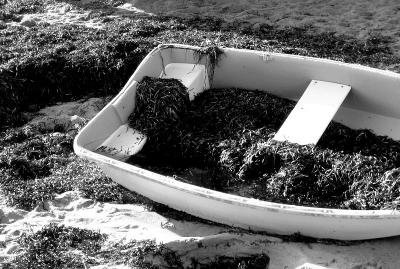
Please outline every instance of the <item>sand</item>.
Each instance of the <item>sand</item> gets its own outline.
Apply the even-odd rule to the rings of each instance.
[[[223,226],[169,219],[140,205],[130,204],[102,203],[83,198],[79,192],[73,191],[59,194],[54,200],[41,202],[32,212],[7,206],[4,202],[0,202],[0,262],[17,254],[19,249],[17,239],[23,232],[35,232],[51,222],[82,228],[94,229],[109,235],[106,244],[131,240],[154,239],[165,244],[184,258],[187,266],[191,257],[206,261],[218,255],[235,256],[244,256],[257,253],[265,253],[271,257],[270,268],[310,268],[314,265],[318,265],[322,268],[349,268],[354,269],[389,268],[400,268],[400,237],[355,243],[347,246],[323,243],[285,242],[281,238],[257,234],[245,233]],[[370,33],[380,33],[394,38],[393,49],[400,52],[400,3],[396,0],[380,0],[374,1],[356,0],[352,1],[324,0],[272,0],[268,1],[254,0],[240,0],[236,1],[220,0],[187,1],[183,0],[134,0],[112,9],[110,16],[133,14],[162,14],[180,16],[206,15],[222,17],[228,20],[244,20],[251,24],[264,23],[274,23],[282,26],[312,24],[319,31],[333,31],[358,37],[363,39]],[[65,125],[72,129],[79,129],[103,107],[108,100],[94,98],[80,102],[71,102],[43,109],[39,115],[32,116],[30,124],[44,126],[50,130],[56,124]],[[83,25],[89,27],[102,28],[102,20],[90,18],[90,11],[68,3],[56,2],[47,6],[44,13],[26,14],[19,24],[29,27],[39,24],[49,24],[62,23]],[[106,264],[94,268],[127,268],[113,264]],[[199,241],[205,247],[199,248]]]
[[[105,245],[117,242],[126,243],[133,239],[139,240],[152,239],[164,244],[180,256],[186,265],[190,265],[190,259],[194,257],[202,262],[208,262],[218,255],[233,256],[247,256],[253,254],[267,253],[270,257],[270,268],[295,268],[307,263],[323,266],[323,268],[400,268],[400,262],[397,258],[400,254],[400,238],[393,238],[386,240],[376,240],[345,246],[340,246],[333,244],[285,242],[281,239],[276,237],[239,232],[225,227],[194,222],[180,221],[166,218],[139,205],[107,203],[96,202],[81,197],[79,192],[71,191],[58,195],[54,200],[43,202],[31,211],[20,210],[4,206],[0,211],[0,242],[6,245],[0,253],[0,259],[14,255],[19,249],[16,239],[25,231],[35,232],[51,222],[76,227],[95,230],[109,235]],[[199,249],[199,242],[203,244]]]
[[[57,2],[51,1],[47,4],[43,12],[38,13],[24,14],[20,22],[7,22],[8,25],[18,26],[19,25],[29,28],[38,25],[67,24],[76,25],[100,29],[104,27],[104,23],[103,22],[104,18],[108,18],[112,19],[119,16],[137,16],[142,14],[149,15],[153,15],[152,13],[143,11],[144,10],[139,9],[129,2],[115,7],[108,7],[97,10],[108,14],[110,14],[101,18],[91,15],[94,11],[89,8],[91,4],[96,5],[96,0],[83,0],[70,3],[61,1]]]
[[[339,34],[344,34],[362,39],[371,34],[380,34],[393,38],[391,46],[396,53],[400,53],[400,2],[396,0],[354,0],[350,1],[340,0],[239,0],[233,1],[225,0],[127,0],[125,4],[114,7],[103,8],[110,18],[123,15],[127,16],[131,15],[136,16],[141,14],[154,15],[168,15],[181,17],[200,16],[211,16],[225,19],[229,21],[240,20],[252,25],[263,23],[285,26],[294,26],[313,25],[318,32],[334,31]],[[44,13],[28,14],[23,17],[20,23],[10,23],[24,25],[28,27],[38,24],[73,24],[96,28],[103,28],[102,18],[91,18],[91,8],[82,8],[90,6],[91,1],[96,5],[96,0],[82,0],[75,2],[68,3],[60,1],[50,2],[47,6]]]
[[[359,38],[365,38],[370,33],[380,34],[392,37],[394,41],[393,47],[399,54],[400,50],[400,2],[397,0],[354,0],[350,1],[340,0],[238,0],[234,1],[226,0],[135,0],[131,0],[136,7],[146,12],[157,14],[171,15],[176,16],[195,16],[193,15],[221,17],[227,20],[242,20],[251,24],[264,23],[285,26],[293,26],[312,25],[320,32],[331,31],[352,36]]]
[[[224,0],[127,0],[124,4],[118,6],[103,8],[103,12],[109,14],[105,17],[114,18],[122,15],[126,16],[151,15],[168,15],[181,17],[204,16],[210,16],[222,18],[228,21],[240,20],[256,27],[260,23],[272,24],[282,26],[296,26],[313,25],[317,32],[333,31],[339,34],[343,34],[362,39],[366,39],[369,35],[379,34],[392,38],[391,47],[395,53],[400,54],[400,2],[396,0],[354,0],[350,1],[340,0],[240,0],[234,1]],[[75,2],[50,1],[43,13],[25,14],[20,23],[12,22],[7,24],[20,25],[30,27],[40,24],[72,24],[95,28],[102,28],[104,18],[92,18],[90,4],[97,5],[95,0],[83,0]]]

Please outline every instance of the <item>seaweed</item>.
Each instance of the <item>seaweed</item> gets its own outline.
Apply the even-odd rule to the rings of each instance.
[[[116,243],[110,246],[107,250],[102,252],[99,257],[100,257],[104,260],[116,262],[136,268],[152,269],[161,268],[183,268],[182,261],[175,251],[173,251],[163,244],[158,244],[153,240],[134,240],[124,244]]]
[[[63,133],[50,133],[43,129],[28,125],[23,127],[13,128],[0,133],[0,175],[0,192],[6,198],[6,202],[10,205],[29,210],[39,205],[44,201],[53,199],[58,194],[68,191],[78,190],[83,197],[103,202],[111,202],[141,204],[149,210],[157,212],[168,218],[174,218],[178,220],[197,221],[210,224],[210,222],[170,208],[150,200],[121,186],[104,175],[97,165],[80,158],[72,152],[72,146],[73,134],[65,132],[68,130],[59,130]]]
[[[105,244],[107,236],[97,231],[72,227],[52,223],[45,226],[40,230],[36,232],[24,233],[18,240],[20,250],[16,256],[7,261],[3,262],[3,267],[8,269],[37,268],[87,268],[91,266],[102,265],[124,265],[136,268],[201,268],[205,269],[210,268],[266,268],[269,264],[269,257],[265,254],[257,254],[246,256],[218,256],[208,261],[198,261],[195,257],[191,257],[187,253],[185,258],[190,260],[190,265],[183,266],[184,258],[180,256],[177,250],[170,249],[167,245],[156,243],[155,240],[133,240],[126,243],[116,242],[118,243]]]
[[[259,269],[268,268],[270,259],[268,255],[264,254],[255,254],[244,257],[239,257],[217,256],[215,260],[208,264],[202,264],[198,263],[195,259],[192,259],[192,264],[193,268],[210,269],[215,269],[219,268],[226,269]]]
[[[155,143],[161,139],[160,135],[170,132],[181,121],[181,117],[186,114],[189,107],[189,95],[185,86],[178,79],[157,79],[149,77],[144,77],[137,87],[136,96],[136,104],[133,112],[130,116],[128,120],[130,127],[137,129],[147,136],[150,142]]]
[[[6,198],[8,204],[27,209],[31,209],[43,201],[52,199],[58,194],[67,191],[80,190],[83,196],[101,201],[114,201],[123,202],[136,201],[135,195],[131,193],[105,176],[97,166],[79,158],[73,152],[73,133],[49,133],[32,126],[28,125],[21,128],[10,129],[0,134],[0,171],[1,175],[0,182],[0,191]]]
[[[264,92],[239,89],[217,89],[202,92],[191,103],[190,108],[175,127],[174,132],[160,130],[160,138],[155,145],[150,140],[138,155],[133,155],[127,162],[170,176],[176,179],[209,188],[264,200],[300,205],[335,208],[365,209],[398,208],[400,191],[399,186],[400,142],[384,136],[377,136],[369,130],[353,130],[338,123],[331,123],[318,145],[300,145],[272,140],[274,135],[294,106],[294,102],[280,98]]]
[[[209,46],[203,47],[197,50],[194,50],[194,56],[195,60],[199,63],[205,56],[206,60],[205,64],[209,81],[210,81],[210,85],[212,85],[214,76],[215,68],[220,60],[222,55],[223,55],[223,51],[219,47],[214,44]]]
[[[244,27],[247,23],[242,21],[228,22],[213,18],[192,18],[186,19],[170,17],[140,16],[128,18],[117,18],[110,23],[104,22],[104,29],[93,29],[80,26],[62,25],[41,25],[28,29],[10,26],[0,31],[0,91],[3,97],[0,101],[0,129],[20,125],[27,120],[22,116],[26,108],[34,106],[38,108],[55,102],[73,100],[86,95],[94,95],[99,96],[116,93],[147,53],[161,43],[179,43],[193,45],[211,45],[216,46],[280,52],[328,58],[347,62],[364,64],[376,67],[398,70],[399,57],[390,48],[392,40],[385,36],[372,34],[364,40],[334,33],[318,33],[311,27],[280,27],[276,25],[260,24],[259,29]],[[217,50],[198,53],[200,59],[204,54],[211,55],[208,71],[211,79],[213,71],[212,66],[217,63],[219,54]]]
[[[273,51],[328,58],[373,66],[398,70],[399,57],[390,49],[392,41],[390,37],[374,34],[363,40],[331,32],[318,33],[311,26],[299,27],[281,27],[277,25],[260,24],[257,29],[249,27],[242,21],[228,22],[220,19],[197,17],[185,19],[170,17],[140,16],[129,18],[118,18],[109,23],[105,22],[104,29],[93,29],[80,26],[62,25],[38,25],[29,29],[10,26],[0,31],[0,92],[2,96],[0,103],[0,129],[4,130],[10,127],[23,124],[27,119],[23,113],[28,110],[33,111],[55,102],[73,100],[83,96],[101,96],[117,92],[146,54],[161,43],[180,43],[193,45],[208,44],[265,51]],[[147,145],[143,153],[154,156],[154,161],[172,162],[169,156],[179,158],[188,169],[198,159],[202,170],[207,170],[215,160],[221,161],[221,168],[226,174],[241,172],[234,181],[241,182],[259,176],[259,169],[253,169],[247,165],[236,165],[244,160],[244,152],[229,146],[235,138],[229,137],[241,132],[237,128],[256,130],[260,126],[249,120],[249,127],[242,123],[247,121],[245,116],[237,114],[235,120],[230,121],[232,132],[226,130],[211,135],[206,132],[194,135],[189,133],[182,134],[181,129],[173,130],[177,133],[168,137],[182,137],[183,144],[171,143],[163,145],[166,150]],[[65,184],[52,183],[49,179],[56,169],[52,166],[56,158],[58,167],[62,167],[71,161],[81,167],[83,163],[65,156],[55,158],[56,154],[41,158],[42,150],[22,156],[23,160],[33,159],[36,164],[29,164],[17,161],[22,169],[13,176],[8,168],[0,168],[7,176],[2,178],[16,183],[14,190],[7,186],[6,191],[18,205],[19,201],[29,208],[36,202],[51,196],[57,191],[74,189],[77,185],[63,178]],[[393,169],[398,166],[398,146],[382,138],[375,140],[366,129],[362,135],[337,125],[343,132],[327,132],[335,135],[323,137],[320,143],[322,147],[335,148],[336,139],[342,139],[340,150],[350,154],[360,150],[363,155],[379,156],[384,148]],[[18,19],[20,13],[41,11],[43,1],[26,0],[22,1],[1,1],[1,13],[6,5],[12,7],[10,14]],[[387,185],[360,183],[360,187],[367,189],[377,186],[388,191],[395,197],[396,187],[396,176],[391,176],[385,181]],[[97,185],[98,193],[85,189],[85,194],[102,199],[106,199],[105,192],[114,193],[111,187],[102,192]],[[364,204],[366,197],[371,197],[371,191],[354,191],[359,197],[353,202]],[[233,180],[226,177],[216,183],[215,188],[221,188]],[[212,55],[210,63],[217,63],[219,54],[209,51],[204,54]],[[22,193],[28,193],[21,190],[32,190],[36,197],[31,195],[19,196],[17,189]],[[103,175],[96,171],[94,178],[101,178],[100,182],[109,182]],[[26,138],[21,133],[11,138],[21,142]],[[117,191],[112,199],[128,199]],[[48,168],[40,169],[45,163],[41,164],[45,158],[50,159]],[[223,126],[208,119],[208,124],[217,128]],[[375,149],[368,147],[368,141],[374,141]],[[211,145],[216,145],[208,155],[200,154],[209,151]],[[192,115],[192,121],[198,121],[202,117]],[[249,155],[246,162],[259,159]],[[271,109],[269,113],[277,113],[281,110]],[[4,149],[4,143],[0,139],[0,149]],[[218,171],[209,171],[213,175],[218,175]],[[162,152],[165,156],[159,156],[156,152]],[[219,139],[219,143],[213,144],[215,139]],[[25,181],[18,175],[26,176]],[[276,128],[274,122],[270,128]],[[266,161],[255,161],[261,164]],[[2,165],[10,165],[3,161]],[[54,178],[52,182],[60,182]],[[28,202],[23,200],[33,198]]]
[[[0,1],[0,20],[7,21],[18,21],[20,20],[20,16],[18,15],[31,12],[42,12],[44,9],[45,1],[43,0],[3,0],[5,1]]]
[[[106,236],[94,231],[59,225],[51,223],[35,233],[25,233],[17,240],[21,248],[20,253],[16,257],[4,264],[5,268],[13,269],[24,268],[87,268],[87,265],[98,264],[94,258],[95,254],[100,250],[106,238]]]
[[[167,244],[158,244],[153,240],[146,240],[140,241],[134,240],[125,244],[118,243],[114,244],[109,248],[101,253],[100,256],[103,260],[112,261],[137,268],[197,268],[208,269],[221,268],[225,269],[250,268],[266,268],[269,264],[269,256],[265,254],[255,254],[246,256],[242,256],[234,253],[230,255],[222,256],[218,255],[205,261],[200,261],[195,257],[191,257],[190,253],[185,255],[186,257],[180,256],[177,250],[170,249]],[[184,260],[190,260],[184,266]],[[198,248],[202,247],[201,243],[199,243]]]
[[[0,31],[0,91],[4,95],[0,102],[0,129],[18,125],[24,122],[23,112],[34,105],[38,108],[60,101],[66,101],[75,100],[89,95],[104,96],[117,92],[125,82],[142,59],[153,46],[145,41],[141,35],[139,25],[140,21],[136,21],[130,25],[122,23],[109,26],[106,30],[99,30],[87,28],[80,26],[62,25],[38,26],[30,32],[22,28],[10,27]]]

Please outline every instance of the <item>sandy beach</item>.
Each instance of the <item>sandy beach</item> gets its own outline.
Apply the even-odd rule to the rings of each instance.
[[[262,0],[241,0],[237,1],[221,0],[190,1],[180,0],[176,1],[172,0],[132,0],[134,6],[144,11],[156,14],[161,14],[175,16],[212,16],[225,19],[229,21],[240,20],[253,25],[261,23],[272,24],[277,24],[281,26],[298,26],[311,25],[315,27],[317,31],[325,32],[330,31],[360,38],[364,38],[369,34],[380,34],[391,37],[395,40],[393,47],[398,53],[400,49],[400,3],[395,0],[383,0],[371,1],[359,0],[351,1],[329,0],[324,1],[314,0],[272,0],[268,1]]]
[[[320,268],[344,268],[361,269],[396,268],[400,267],[399,254],[400,238],[373,240],[366,242],[341,245],[330,243],[314,243],[288,242],[277,237],[248,233],[221,226],[195,222],[179,221],[164,217],[139,205],[101,203],[82,198],[78,192],[68,192],[58,195],[54,200],[45,202],[30,212],[4,207],[0,210],[1,233],[0,241],[7,244],[0,254],[0,258],[10,257],[18,252],[18,244],[14,242],[24,231],[36,232],[49,223],[53,223],[93,230],[109,235],[108,239],[105,243],[105,247],[116,242],[126,243],[132,240],[154,240],[159,243],[163,243],[172,250],[177,252],[188,267],[193,257],[204,263],[210,262],[217,256],[245,256],[264,253],[270,256],[270,268],[297,268],[307,263],[324,266]],[[102,268],[118,268],[116,264],[104,264]]]
[[[50,223],[54,223],[98,231],[108,235],[104,247],[117,242],[128,242],[132,240],[154,240],[159,243],[163,243],[170,249],[179,254],[185,267],[189,266],[192,258],[206,263],[218,256],[240,257],[264,253],[270,257],[269,269],[282,268],[293,269],[297,268],[382,269],[400,268],[400,237],[342,244],[327,242],[290,242],[279,237],[250,233],[224,226],[191,221],[176,220],[150,210],[143,205],[100,202],[84,198],[79,191],[70,191],[56,195],[55,199],[41,202],[31,211],[9,206],[5,203],[5,198],[0,196],[0,263],[18,256],[20,249],[18,239],[22,234],[36,232]],[[400,54],[400,2],[396,0],[356,0],[352,1],[326,0],[240,0],[236,1],[222,0],[132,0],[112,9],[110,16],[116,17],[126,15],[148,14],[184,17],[197,16],[212,16],[231,21],[239,20],[255,27],[262,23],[278,25],[282,27],[311,25],[319,32],[331,31],[363,39],[372,34],[379,34],[392,38],[391,47],[396,54]],[[31,118],[27,125],[40,126],[49,129],[54,129],[56,125],[63,125],[67,129],[74,128],[79,129],[91,119],[110,99],[93,98],[80,102],[71,102],[45,108]],[[97,28],[102,28],[102,21],[98,19],[91,19],[88,10],[78,8],[70,3],[60,1],[47,5],[45,12],[28,14],[17,24],[28,26],[46,23],[53,24],[62,23]],[[100,265],[90,268],[130,268],[114,262]]]

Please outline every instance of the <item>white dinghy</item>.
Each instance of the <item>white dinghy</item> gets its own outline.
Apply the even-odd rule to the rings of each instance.
[[[286,140],[300,144],[316,144],[332,119],[354,129],[372,129],[376,134],[388,136],[396,140],[400,140],[400,75],[396,73],[324,59],[247,50],[224,48],[222,57],[214,69],[210,71],[210,60],[206,57],[199,58],[196,52],[201,48],[183,45],[160,45],[147,55],[118,95],[81,130],[74,142],[75,152],[80,156],[96,162],[109,177],[126,188],[141,194],[155,201],[202,218],[229,225],[253,230],[285,235],[299,233],[306,236],[344,240],[357,240],[386,237],[400,235],[400,212],[395,210],[345,210],[297,206],[263,201],[220,192],[189,184],[125,163],[126,158],[140,151],[146,141],[145,137],[137,131],[128,127],[127,121],[135,106],[135,95],[137,83],[145,76],[156,77],[171,77],[180,79],[189,91],[191,100],[199,92],[209,89],[211,83],[213,88],[236,88],[265,90],[272,94],[294,100],[299,100],[294,109],[275,136],[275,140]]]

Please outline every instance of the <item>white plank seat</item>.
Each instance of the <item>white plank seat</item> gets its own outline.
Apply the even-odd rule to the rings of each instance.
[[[112,104],[114,111],[118,116],[121,124],[112,134],[107,137],[101,145],[97,148],[97,152],[115,159],[124,161],[130,156],[138,153],[143,147],[148,138],[137,130],[130,128],[127,122],[129,115],[133,112],[135,103],[136,90],[138,83],[134,80]],[[188,89],[190,99],[192,100],[195,95],[209,88],[209,83],[205,65],[199,64],[174,63],[171,63],[166,66],[159,76],[162,78],[174,78],[180,80]]]
[[[317,143],[333,118],[350,91],[351,87],[347,85],[317,80],[312,80],[294,108],[276,134],[274,139],[280,141],[286,141],[302,145],[311,144],[317,144]]]

